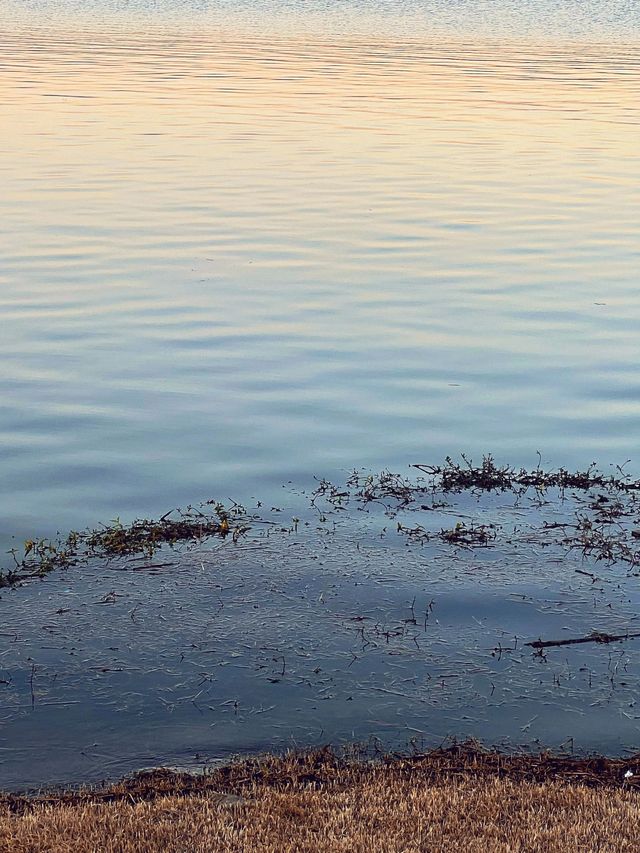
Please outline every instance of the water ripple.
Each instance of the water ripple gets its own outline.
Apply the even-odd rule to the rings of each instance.
[[[356,27],[337,39],[287,31],[272,24],[270,37],[248,34],[239,24],[194,32],[168,22],[147,28],[96,24],[83,17],[71,30],[45,1],[2,35],[4,151],[0,164],[0,315],[0,371],[4,533],[44,533],[127,512],[147,513],[213,494],[253,495],[257,484],[276,495],[282,480],[361,464],[379,468],[464,450],[505,452],[512,462],[531,462],[538,447],[556,464],[581,465],[597,455],[604,463],[631,455],[640,438],[637,272],[640,241],[640,158],[637,147],[640,95],[637,13],[629,4],[582,4],[574,27],[552,39],[522,38],[502,42],[434,35],[450,11],[437,5],[432,34],[405,39],[378,27],[376,38],[361,38]],[[600,37],[573,44],[590,14]],[[313,8],[293,14],[299,24],[313,21]],[[456,21],[472,20],[471,5],[462,5]],[[405,23],[426,6],[406,6]],[[610,38],[625,23],[626,40]],[[373,5],[353,6],[366,18]],[[515,19],[505,4],[503,25]],[[489,8],[474,3],[476,18]],[[522,5],[521,21],[534,13]]]

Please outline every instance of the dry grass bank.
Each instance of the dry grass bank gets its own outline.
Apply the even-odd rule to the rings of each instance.
[[[555,759],[499,759],[469,750],[460,754],[441,750],[437,755],[372,765],[343,763],[328,753],[240,763],[200,781],[180,774],[160,773],[99,791],[31,801],[7,796],[0,806],[0,850],[21,853],[28,851],[116,853],[242,851],[269,853],[340,851],[347,853],[393,853],[401,851],[510,851],[580,853],[591,851],[637,851],[640,847],[640,817],[638,789],[624,779],[625,762],[584,762]]]

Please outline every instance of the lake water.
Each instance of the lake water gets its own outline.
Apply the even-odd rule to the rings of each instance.
[[[640,299],[640,12],[633,3],[346,3],[17,3],[0,0],[0,400],[0,535],[2,544],[115,518],[129,519],[212,497],[287,504],[289,516],[301,513],[292,492],[355,467],[397,468],[463,451],[476,458],[487,451],[516,464],[568,465],[633,462],[640,437]],[[42,601],[72,587],[76,596],[107,596],[116,584],[80,572],[4,596],[3,622],[30,625]],[[51,732],[68,732],[74,720],[36,723],[30,713],[5,719],[5,738],[51,739]],[[56,779],[101,773],[60,760],[40,778]],[[268,725],[262,737],[216,740],[215,750],[269,745]],[[177,727],[166,754],[186,758],[196,740]],[[39,782],[25,771],[24,757],[4,778],[14,784]],[[29,705],[30,654],[25,651],[18,673]],[[272,541],[262,560],[289,566]],[[377,732],[352,720],[336,734]],[[141,589],[160,602],[157,580],[143,580]],[[23,648],[39,649],[41,618]],[[497,578],[482,600],[489,608],[502,583]],[[414,595],[408,567],[402,608]],[[590,733],[583,743],[612,747]],[[224,568],[229,581],[237,554]],[[628,731],[614,746],[634,741]]]

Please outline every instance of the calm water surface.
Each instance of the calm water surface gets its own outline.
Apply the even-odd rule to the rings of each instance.
[[[640,249],[640,59],[634,44],[486,44],[481,40],[350,38],[236,35],[227,29],[186,34],[164,30],[31,28],[25,24],[5,29],[1,51],[0,298],[1,532],[20,536],[144,513],[213,495],[268,496],[283,483],[361,465],[398,466],[463,450],[476,456],[487,449],[514,462],[534,462],[537,448],[550,464],[620,463],[635,452],[640,434],[638,258]]]
[[[536,464],[536,449],[551,466],[637,461],[640,421],[638,268],[640,263],[640,14],[628,3],[533,4],[493,3],[310,6],[279,4],[18,4],[0,1],[0,322],[0,534],[3,543],[117,517],[127,519],[214,496],[277,502],[284,482],[306,487],[315,475],[335,476],[349,467],[399,467],[464,451],[475,457],[488,450],[513,463]],[[24,595],[22,618],[28,624],[43,598],[71,581],[51,581]],[[46,771],[51,779],[90,772],[63,762]],[[21,736],[51,738],[50,729],[29,729],[28,714],[20,716]],[[14,676],[28,692],[30,664],[26,653]],[[20,766],[4,774],[13,784],[32,780]],[[188,737],[175,737],[172,756],[193,747]],[[350,722],[339,734],[379,730]],[[87,577],[77,581],[78,596],[92,591]],[[414,596],[408,578],[399,609]],[[236,749],[243,736],[218,741]]]

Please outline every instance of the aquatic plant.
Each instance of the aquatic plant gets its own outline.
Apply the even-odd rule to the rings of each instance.
[[[117,518],[110,523],[97,528],[70,532],[65,538],[51,539],[26,539],[21,554],[16,547],[10,551],[14,564],[12,568],[0,573],[0,587],[10,586],[26,580],[43,577],[55,569],[67,568],[94,559],[110,559],[140,555],[150,558],[162,547],[172,547],[180,543],[199,542],[214,536],[223,538],[230,536],[235,542],[248,528],[248,517],[242,505],[234,504],[229,508],[215,501],[209,501],[199,507],[188,506],[185,510],[172,510],[157,520],[139,519],[125,525]]]
[[[386,469],[378,473],[353,470],[344,483],[336,484],[320,478],[308,501],[323,524],[331,513],[345,514],[351,506],[363,510],[378,505],[389,518],[408,513],[432,512],[442,509],[451,514],[451,496],[464,492],[474,494],[511,492],[517,502],[529,495],[538,507],[555,500],[568,503],[562,521],[543,521],[537,529],[517,533],[524,540],[544,546],[559,545],[570,551],[580,551],[585,558],[612,564],[619,562],[640,568],[640,482],[625,474],[624,466],[616,466],[611,474],[604,474],[593,464],[585,470],[573,472],[566,469],[544,470],[539,462],[533,470],[498,464],[492,455],[485,455],[478,465],[462,454],[459,462],[447,457],[442,465],[416,464],[410,467],[419,473],[413,478]],[[140,519],[124,525],[118,518],[93,530],[72,531],[65,537],[28,539],[22,549],[10,550],[14,565],[0,574],[0,587],[44,576],[56,568],[66,568],[93,558],[110,559],[140,555],[151,558],[159,548],[216,537],[236,539],[249,529],[249,524],[264,521],[256,515],[249,518],[244,508],[234,503],[229,508],[213,500],[200,505],[167,513],[158,520]],[[500,524],[457,520],[453,526],[436,529],[434,525],[408,524],[403,521],[397,523],[397,531],[413,542],[425,543],[435,541],[460,548],[490,547],[504,531]],[[297,531],[300,519],[294,518],[290,532]]]

